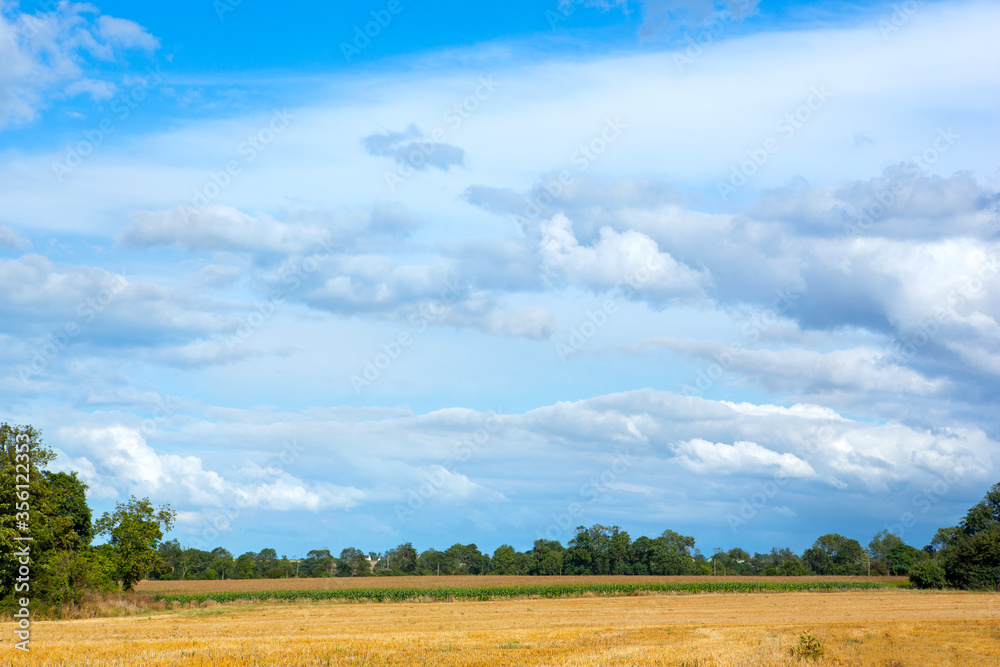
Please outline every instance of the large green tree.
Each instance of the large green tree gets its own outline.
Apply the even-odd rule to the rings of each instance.
[[[982,501],[971,507],[959,525],[959,530],[948,533],[939,555],[944,567],[948,583],[956,587],[970,589],[1000,590],[1000,482],[989,489]]]
[[[389,550],[386,554],[387,562],[390,569],[393,573],[402,574],[412,574],[416,573],[418,556],[417,551],[409,541]]]
[[[97,535],[107,535],[112,549],[112,556],[122,588],[127,591],[132,590],[137,582],[146,576],[158,561],[157,549],[164,532],[172,528],[176,512],[167,505],[155,509],[148,498],[139,499],[133,496],[126,502],[118,502],[113,512],[105,513],[95,526]]]
[[[834,533],[824,535],[817,539],[813,546],[804,552],[802,559],[806,566],[813,572],[820,575],[854,575],[861,574],[867,563],[867,554],[858,541]]]

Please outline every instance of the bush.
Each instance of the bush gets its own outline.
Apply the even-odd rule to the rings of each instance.
[[[991,529],[960,540],[945,551],[945,567],[947,580],[950,585],[964,589],[995,590],[1000,589],[1000,525]]]
[[[945,587],[946,579],[946,574],[944,569],[937,563],[931,560],[924,560],[913,565],[909,572],[909,579],[912,584],[919,588],[923,589],[936,588],[940,589]]]

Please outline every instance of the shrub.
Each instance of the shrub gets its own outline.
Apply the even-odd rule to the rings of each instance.
[[[930,560],[925,560],[917,563],[909,570],[909,579],[912,584],[921,589],[938,588],[944,588],[946,581],[946,574],[944,568],[934,561]]]
[[[800,635],[798,645],[792,650],[792,654],[796,657],[803,659],[817,660],[823,656],[824,650],[818,639],[807,630]]]
[[[945,561],[946,579],[951,586],[967,589],[977,589],[996,590],[1000,589],[1000,525],[972,536],[961,539],[953,546],[946,550]]]

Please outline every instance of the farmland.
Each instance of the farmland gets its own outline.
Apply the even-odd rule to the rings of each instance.
[[[297,578],[222,580],[187,580],[183,581],[155,580],[141,581],[135,591],[147,593],[182,593],[193,594],[215,592],[347,589],[352,588],[406,588],[410,589],[482,586],[530,586],[544,584],[586,584],[627,582],[641,584],[656,583],[689,584],[716,583],[720,582],[780,584],[789,583],[842,582],[873,582],[890,586],[905,584],[907,577],[881,576],[864,577],[850,576],[633,576],[626,577],[608,576],[490,576],[420,576]]]
[[[1000,598],[997,594],[880,589],[874,590],[739,594],[727,593],[496,600],[488,602],[406,602],[379,604],[300,601],[287,603],[187,604],[173,611],[121,618],[42,622],[35,625],[31,655],[1,664],[133,666],[192,665],[607,665],[808,665],[790,653],[806,630],[821,644],[824,655],[814,665],[1000,665]]]
[[[215,581],[143,582],[138,591],[151,594],[155,600],[184,603],[212,601],[222,603],[238,601],[285,600],[403,601],[408,600],[484,600],[526,597],[554,598],[587,595],[609,596],[666,593],[742,593],[819,590],[876,589],[903,585],[906,578],[894,577],[696,577],[634,577],[594,576],[530,577],[522,576],[471,576],[417,577],[380,577]]]

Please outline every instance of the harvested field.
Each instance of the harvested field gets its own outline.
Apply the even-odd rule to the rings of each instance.
[[[741,666],[806,664],[884,666],[951,665],[1000,665],[1000,594],[886,590],[874,591],[679,595],[438,603],[352,604],[315,603],[214,605],[128,618],[40,622],[33,627],[32,653],[0,664],[133,666],[190,665],[658,665]],[[821,643],[824,656],[806,663],[791,653],[807,629]]]

